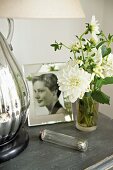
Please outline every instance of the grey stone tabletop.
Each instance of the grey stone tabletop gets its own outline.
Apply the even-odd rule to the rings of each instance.
[[[90,166],[95,164],[100,161],[113,154],[113,120],[106,116],[102,114],[100,114],[98,124],[98,126],[96,130],[92,132],[82,132],[76,129],[74,125],[74,122],[64,123],[60,123],[49,125],[38,126],[32,127],[25,127],[29,134],[29,143],[27,148],[17,156],[14,158],[6,162],[0,164],[0,170],[81,170],[85,169]],[[88,145],[88,149],[86,152],[82,152],[72,149],[71,149],[61,146],[43,141],[42,142],[39,138],[39,134],[42,129],[47,129],[65,134],[75,137],[85,139],[88,141],[89,147]]]

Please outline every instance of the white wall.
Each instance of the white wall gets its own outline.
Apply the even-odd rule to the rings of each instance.
[[[105,1],[104,7],[103,20],[103,29],[106,34],[110,33],[113,34],[113,0],[107,0],[109,1]],[[101,112],[113,118],[113,85],[106,85],[108,86],[104,86],[103,89],[105,93],[109,96],[110,96],[110,106],[108,105],[100,105],[100,112]],[[112,51],[113,49],[113,44],[112,46]]]
[[[12,42],[13,47],[15,56],[20,64],[27,64],[47,62],[59,61],[65,61],[69,59],[70,55],[67,51],[68,50],[60,51],[55,53],[50,45],[52,43],[56,40],[61,41],[67,44],[67,45],[73,42],[75,38],[75,35],[80,33],[84,30],[85,24],[83,23],[91,21],[91,17],[93,13],[97,18],[102,25],[103,8],[104,2],[104,0],[81,0],[81,3],[83,7],[84,11],[86,15],[86,19],[40,19],[34,20],[36,19],[28,20],[23,20],[15,19],[14,21],[15,27],[14,34]],[[3,27],[3,21],[2,24],[0,28]],[[7,32],[7,24],[6,27],[4,26],[6,29]],[[4,24],[6,24],[6,21],[4,21]],[[101,7],[101,11],[100,13],[100,9]]]
[[[14,34],[12,42],[14,54],[17,60],[20,65],[27,64],[41,63],[56,62],[63,62],[68,60],[70,56],[70,54],[65,48],[63,51],[55,52],[54,51],[50,45],[52,43],[56,40],[63,42],[68,45],[74,41],[75,37],[76,34],[80,34],[84,29],[85,25],[86,22],[90,22],[92,14],[93,15],[95,15],[98,20],[100,24],[100,26],[106,33],[111,32],[113,33],[113,24],[111,21],[113,17],[113,9],[112,11],[113,1],[111,0],[106,1],[104,0],[80,0],[85,13],[86,17],[85,19],[36,19],[28,20],[14,19]],[[113,105],[113,84],[112,87],[110,86],[104,89],[107,94],[111,96],[111,106],[103,105],[100,106],[100,111],[106,114],[111,115],[112,115]],[[6,19],[0,19],[0,31],[4,33],[4,35],[7,35],[7,24]]]

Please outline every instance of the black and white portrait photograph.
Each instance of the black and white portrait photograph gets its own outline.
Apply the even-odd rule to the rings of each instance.
[[[57,75],[58,73],[65,63],[49,63],[47,64],[38,64],[24,65],[24,70],[25,74],[28,84],[30,92],[30,96],[31,100],[29,113],[28,118],[28,124],[29,126],[33,126],[43,124],[50,124],[55,123],[68,121],[72,121],[73,120],[71,103],[69,102],[67,98],[65,98],[59,89],[58,80]]]

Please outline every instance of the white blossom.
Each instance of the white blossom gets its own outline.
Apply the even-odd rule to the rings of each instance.
[[[72,68],[71,66],[67,64],[67,67],[66,67],[62,70],[58,76],[58,83],[60,87],[59,89],[64,93],[64,97],[69,97],[69,99],[72,103],[76,101],[78,98],[82,98],[85,93],[85,92],[89,92],[90,90],[90,85],[92,78],[90,73],[89,75],[89,73],[85,71],[77,65],[74,65]]]
[[[95,48],[93,48],[92,51],[94,54],[95,52],[94,61],[97,66],[102,64],[102,55],[101,48],[98,49],[98,50]]]
[[[105,77],[103,73],[103,66],[97,65],[93,70],[93,71],[97,77],[105,78]]]
[[[99,25],[97,19],[96,21],[95,16],[92,16],[91,25],[90,23],[91,29],[92,39],[97,43],[98,42],[98,38],[97,34],[101,33],[100,32],[99,29]]]
[[[102,62],[100,62],[98,61],[95,68],[93,70],[96,76],[103,78],[109,77],[113,76],[113,54],[110,53],[110,54],[102,59]]]
[[[104,60],[103,63],[103,73],[104,77],[109,77],[113,76],[113,54],[110,53],[110,54],[103,59]]]

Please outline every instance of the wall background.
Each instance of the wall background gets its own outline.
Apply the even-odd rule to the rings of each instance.
[[[113,1],[111,0],[106,1],[104,0],[80,0],[84,11],[87,18],[83,19],[34,19],[28,20],[30,19],[14,19],[14,33],[12,41],[13,48],[13,52],[18,62],[21,66],[27,64],[45,63],[56,62],[64,62],[68,60],[70,56],[69,52],[65,49],[61,51],[55,52],[53,50],[50,46],[55,40],[63,42],[68,45],[69,44],[74,42],[76,33],[77,34],[79,34],[84,31],[85,24],[86,22],[90,22],[92,15],[95,15],[100,24],[100,28],[106,33],[110,33],[109,32],[113,34],[113,24],[112,20],[113,16],[113,9],[112,11]],[[103,88],[104,91],[111,97],[111,101],[110,106],[106,105],[100,105],[100,112],[104,113],[109,116],[113,117],[113,85],[111,85]],[[0,30],[6,37],[7,33],[7,29],[8,27],[6,19],[0,19]]]

